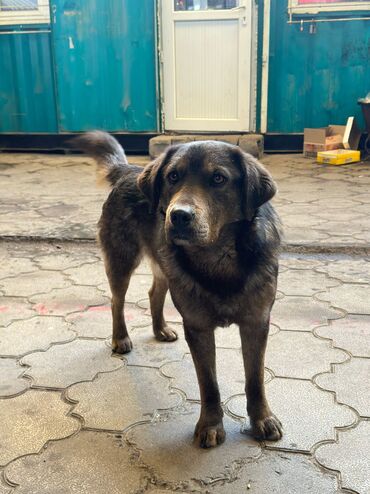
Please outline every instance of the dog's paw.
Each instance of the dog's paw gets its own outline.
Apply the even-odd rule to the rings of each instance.
[[[178,338],[177,332],[167,326],[166,326],[160,330],[155,332],[155,338],[160,341],[167,342],[171,342],[177,340]]]
[[[132,342],[129,336],[124,337],[126,338],[115,340],[114,338],[112,341],[112,348],[113,352],[121,354],[129,353],[132,349],[133,347]]]
[[[260,440],[276,441],[282,438],[283,433],[282,429],[282,425],[278,418],[273,415],[271,415],[259,420],[257,420],[252,422],[252,426],[251,433],[255,439]]]
[[[208,448],[215,447],[221,444],[225,441],[226,435],[222,422],[218,423],[220,424],[209,426],[201,426],[197,425],[194,435],[195,440],[201,448]]]

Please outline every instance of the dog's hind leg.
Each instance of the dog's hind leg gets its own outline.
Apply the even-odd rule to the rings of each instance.
[[[178,337],[176,332],[168,326],[164,318],[163,311],[165,299],[168,289],[168,281],[158,265],[153,260],[151,264],[153,275],[153,283],[149,292],[150,304],[153,326],[153,331],[156,338],[160,341],[166,341],[168,342],[175,341]]]
[[[128,333],[124,315],[124,307],[125,297],[129,284],[132,273],[136,268],[140,261],[140,255],[127,259],[110,259],[107,255],[105,258],[105,266],[107,275],[109,282],[112,295],[111,306],[113,323],[112,346],[113,351],[121,354],[130,352],[132,349],[132,343]]]

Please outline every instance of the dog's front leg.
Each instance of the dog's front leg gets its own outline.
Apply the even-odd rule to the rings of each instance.
[[[225,432],[222,421],[223,413],[220,402],[220,395],[216,375],[215,348],[214,327],[210,330],[198,329],[184,322],[185,337],[190,349],[196,370],[200,390],[201,402],[201,412],[200,417],[195,429],[195,438],[202,448],[207,448],[214,447],[225,441]]]
[[[265,395],[264,378],[264,359],[269,329],[269,317],[264,321],[256,317],[251,317],[240,325],[240,330],[246,381],[245,389],[247,400],[247,409],[250,419],[253,436],[257,439],[262,440],[279,440],[282,436],[282,426],[280,422],[271,411]]]

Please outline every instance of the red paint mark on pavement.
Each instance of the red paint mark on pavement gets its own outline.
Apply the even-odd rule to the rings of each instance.
[[[88,308],[88,312],[104,312],[109,311],[111,310],[110,306],[93,306]]]
[[[8,311],[9,309],[9,307],[7,306],[0,306],[0,312],[3,313]]]
[[[41,303],[34,305],[34,308],[40,316],[41,315],[46,315],[50,312],[49,311],[45,305]]]

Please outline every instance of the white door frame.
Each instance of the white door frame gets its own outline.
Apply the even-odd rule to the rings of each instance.
[[[157,18],[158,22],[158,47],[160,94],[161,114],[161,123],[162,131],[187,132],[213,133],[217,132],[230,133],[249,131],[256,131],[257,75],[257,61],[258,35],[257,31],[258,21],[258,8],[254,0],[240,0],[241,7],[233,10],[212,11],[212,14],[218,16],[221,20],[226,17],[235,18],[235,11],[243,12],[243,6],[250,2],[251,20],[251,39],[249,67],[250,72],[249,99],[249,113],[244,117],[245,124],[236,128],[232,128],[232,125],[226,129],[220,130],[216,121],[215,126],[207,124],[207,130],[201,130],[187,126],[181,127],[168,125],[166,121],[166,105],[173,103],[174,94],[172,94],[172,102],[165,101],[164,90],[165,79],[164,74],[163,43],[163,24],[164,20],[163,11],[163,2],[173,2],[173,0],[158,0],[157,4],[158,12]],[[192,12],[181,11],[177,13],[182,19],[186,20],[188,15],[190,21]],[[201,12],[197,11],[197,16],[201,15],[205,19],[209,19],[209,11]]]

